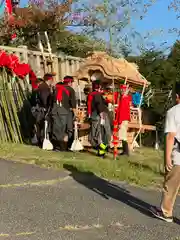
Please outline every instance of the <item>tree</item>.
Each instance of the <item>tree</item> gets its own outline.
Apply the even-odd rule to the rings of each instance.
[[[179,83],[180,79],[180,41],[178,40],[177,40],[172,48],[172,49],[168,57],[168,61],[171,65],[172,66],[171,69],[171,73],[174,73],[171,76],[171,77],[175,83],[177,80]]]
[[[69,55],[80,57],[86,57],[86,56],[88,52],[92,52],[93,50],[104,51],[105,49],[105,45],[101,42],[96,42],[92,39],[91,39],[84,35],[75,34],[68,32],[66,38],[58,38],[60,39],[56,42],[57,50],[66,54]]]
[[[72,1],[70,0],[66,0],[61,4],[57,4],[59,3],[49,1],[41,5],[31,2],[28,7],[24,8],[16,8],[14,17],[9,18],[5,18],[1,25],[1,41],[9,45],[12,43],[10,37],[12,32],[16,32],[17,36],[16,41],[12,44],[25,44],[34,48],[37,44],[37,33],[47,31],[51,39],[55,39],[57,33],[65,34],[65,28],[67,24],[67,16],[70,12]]]
[[[169,10],[174,10],[176,14],[177,19],[180,19],[180,0],[171,0],[170,5],[168,7]],[[178,34],[179,37],[180,35],[180,29],[178,28],[174,28],[169,30],[170,32],[174,32]]]
[[[132,21],[132,17],[138,17],[142,19],[144,14],[146,14],[147,10],[152,4],[143,4],[143,0],[121,0],[113,1],[105,0],[101,0],[96,3],[85,4],[78,6],[78,3],[75,8],[75,12],[76,16],[79,15],[79,20],[81,27],[85,26],[83,29],[86,34],[91,36],[97,41],[100,39],[106,41],[107,49],[112,55],[119,56],[128,55],[131,50],[132,44],[132,40],[135,41],[135,39],[142,40],[140,34],[133,29],[132,28],[129,34],[125,34],[124,29],[129,26],[131,21]]]
[[[156,117],[156,125],[159,130],[163,130],[166,111],[173,105],[172,98],[170,94],[176,81],[180,81],[180,41],[176,41],[176,42],[172,48],[170,54],[166,56],[160,51],[151,51],[144,54],[138,57],[128,57],[128,60],[137,63],[139,67],[139,70],[151,83],[150,89],[151,88],[154,94],[150,101],[150,105],[148,107],[153,113]]]
[[[1,33],[0,44],[3,45],[15,46],[22,45],[27,45],[30,49],[34,50],[38,50],[38,44],[37,33],[40,33],[42,41],[45,45],[44,31],[47,31],[50,39],[52,49],[55,53],[57,51],[61,51],[66,54],[81,57],[85,57],[87,52],[92,51],[94,46],[96,50],[104,50],[105,48],[103,42],[96,42],[82,34],[75,34],[67,30],[66,26],[68,26],[70,22],[71,10],[72,1],[68,0],[62,1],[59,5],[57,2],[53,2],[49,0],[44,2],[39,2],[34,0],[30,2],[28,7],[24,8],[19,8],[15,9],[15,16],[7,21],[7,19],[1,19],[0,25],[1,29]],[[17,37],[13,42],[10,37],[11,37],[12,33],[16,33]]]
[[[169,8],[168,6],[169,11],[170,9],[174,9],[177,14],[177,18],[179,19],[180,17],[180,0],[172,0],[170,3]]]

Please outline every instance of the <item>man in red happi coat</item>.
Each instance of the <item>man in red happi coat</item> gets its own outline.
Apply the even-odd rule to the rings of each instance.
[[[98,150],[98,156],[103,157],[104,157],[110,141],[111,137],[111,131],[108,108],[102,93],[100,81],[97,80],[92,83],[92,90],[93,91],[88,94],[87,102],[87,106],[88,116],[91,120],[91,125],[90,129],[89,140],[92,146]]]
[[[57,83],[55,89],[54,94],[53,107],[51,112],[52,120],[52,139],[55,149],[62,151],[67,151],[71,146],[73,139],[73,122],[74,118],[77,118],[76,107],[76,95],[74,90],[72,87],[72,83],[74,80],[72,76],[65,76],[63,82],[61,82]]]

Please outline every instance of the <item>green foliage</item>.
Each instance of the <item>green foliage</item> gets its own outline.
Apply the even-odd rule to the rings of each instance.
[[[73,34],[69,32],[65,38],[59,38],[57,42],[56,43],[57,50],[58,50],[68,55],[70,55],[80,57],[86,57],[86,56],[88,52],[92,52],[93,50],[104,51],[105,49],[104,43],[100,41],[96,41],[89,38],[84,35]]]
[[[16,46],[22,45],[26,45],[30,49],[34,50],[38,50],[38,44],[37,33],[39,32],[41,36],[42,42],[47,48],[46,43],[44,37],[44,31],[47,31],[50,39],[51,45],[53,52],[61,51],[66,54],[81,57],[85,57],[88,52],[94,50],[104,50],[105,48],[101,41],[95,41],[83,35],[78,34],[74,34],[67,30],[66,26],[67,27],[69,23],[68,17],[71,15],[71,7],[72,1],[67,0],[59,3],[48,0],[43,4],[45,5],[40,5],[31,1],[28,7],[24,8],[17,8],[15,12],[15,19],[11,22],[6,23],[5,19],[1,19],[0,23],[1,31],[0,45]],[[11,41],[11,37],[12,33],[16,33],[17,37],[15,41]]]
[[[34,49],[37,45],[37,34],[38,32],[42,33],[46,30],[52,38],[55,38],[55,35],[60,33],[64,34],[65,28],[67,25],[67,19],[66,15],[68,15],[70,11],[71,7],[71,2],[67,0],[61,4],[55,3],[57,2],[48,1],[43,5],[41,6],[37,3],[31,2],[28,7],[22,8],[16,8],[14,14],[14,18],[8,20],[4,18],[1,24],[1,42],[6,42],[9,46],[11,42],[11,34],[16,32],[17,36],[16,41],[12,42],[13,46],[14,45],[24,44]]]
[[[171,66],[171,67],[170,71],[171,69],[172,76],[175,82],[176,81],[180,81],[180,41],[176,41],[176,43],[174,45],[168,58],[168,61]]]
[[[153,3],[152,0],[145,2],[149,4],[144,4],[144,1],[140,0],[132,0],[134,1],[126,0],[119,0],[115,1],[103,0],[99,0],[94,4],[87,2],[82,5],[78,0],[80,7],[75,7],[75,13],[79,13],[84,20],[81,24],[85,24],[84,32],[89,36],[93,37],[95,39],[101,39],[106,41],[106,46],[107,50],[114,56],[128,56],[132,49],[132,45],[136,42],[139,47],[143,45],[141,35],[134,29],[131,26],[131,21],[134,21],[136,17],[140,19],[146,14],[147,10]],[[130,31],[126,31],[127,26]]]
[[[176,41],[170,52],[169,56],[165,56],[162,52],[150,51],[152,52],[147,52],[142,55],[138,57],[128,57],[128,60],[136,62],[138,64],[140,72],[147,78],[147,80],[151,82],[151,87],[154,94],[150,101],[150,105],[148,108],[152,109],[153,114],[157,116],[157,120],[156,124],[159,129],[163,129],[165,116],[167,109],[172,106],[173,102],[171,96],[168,98],[170,92],[173,88],[175,82],[180,80],[180,41]]]

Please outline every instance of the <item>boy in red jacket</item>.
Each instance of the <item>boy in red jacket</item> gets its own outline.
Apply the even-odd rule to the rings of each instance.
[[[131,95],[128,94],[129,90],[127,85],[121,85],[120,88],[121,92],[120,93],[116,95],[115,102],[117,102],[118,105],[116,115],[116,119],[118,123],[119,127],[119,140],[122,140],[122,144],[123,152],[120,154],[123,155],[129,155],[129,150],[128,146],[127,137],[128,124],[130,120],[130,107],[132,102],[132,98]]]

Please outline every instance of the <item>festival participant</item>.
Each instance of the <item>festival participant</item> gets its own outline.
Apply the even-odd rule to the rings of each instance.
[[[115,92],[113,95],[113,87],[114,86],[111,85],[107,86],[103,92],[103,96],[108,107],[109,118],[110,120],[111,125],[111,129],[113,132],[113,128],[114,112],[114,101],[116,94]],[[113,98],[114,95],[114,100]]]
[[[129,155],[129,150],[128,146],[127,137],[128,124],[130,120],[130,107],[132,102],[132,98],[131,95],[128,94],[128,87],[125,85],[121,85],[120,88],[121,92],[118,94],[116,94],[116,96],[115,103],[116,101],[118,105],[116,115],[116,119],[118,123],[119,127],[119,140],[123,140],[122,141],[123,152],[120,154],[123,155]]]
[[[161,208],[152,207],[151,210],[154,216],[167,222],[173,222],[173,209],[174,205],[180,186],[180,127],[179,129],[180,123],[180,83],[176,83],[175,90],[175,94],[176,105],[168,110],[166,117],[165,128],[165,177],[163,187],[163,193],[161,203]]]
[[[72,142],[73,134],[73,118],[77,116],[76,107],[76,98],[74,89],[72,87],[73,77],[69,76],[65,76],[63,81],[56,84],[54,100],[54,102],[51,114],[52,114],[52,139],[55,149],[62,151],[67,151],[70,147]]]
[[[48,81],[53,78],[53,75],[49,73],[44,75],[44,79],[41,79],[36,90],[36,101],[35,106],[32,107],[32,113],[35,119],[36,130],[38,142],[39,146],[42,146],[45,134],[44,133],[44,126],[45,120],[48,120],[49,125],[48,132],[50,131],[50,126],[49,115],[52,103],[52,96],[50,87]]]
[[[100,83],[98,80],[94,81],[93,80],[92,87],[93,91],[88,95],[87,108],[88,106],[88,116],[91,120],[91,127],[89,136],[89,140],[92,146],[97,149],[98,153],[98,156],[103,157],[104,157],[108,147],[111,137],[111,130],[110,123],[108,115],[108,109],[105,101],[100,91],[101,87]]]

